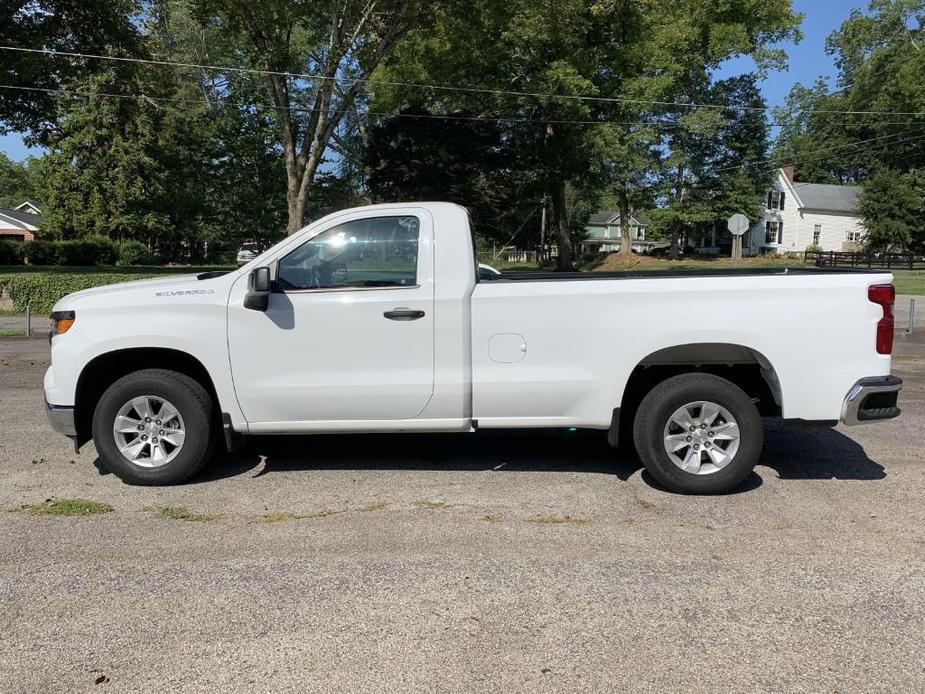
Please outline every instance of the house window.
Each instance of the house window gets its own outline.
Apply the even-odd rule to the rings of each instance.
[[[769,221],[766,224],[766,244],[781,244],[783,241],[783,222]]]
[[[637,227],[636,234],[636,238],[637,240],[641,240],[645,238],[645,228],[643,227]]]
[[[857,231],[847,231],[847,240],[850,242],[857,242],[861,241],[861,232]]]
[[[767,202],[766,206],[767,210],[779,210],[783,211],[785,208],[785,193],[781,191],[769,191],[767,195]]]
[[[812,242],[814,246],[819,246],[820,242],[822,227],[821,223],[814,226],[813,238],[813,242]]]

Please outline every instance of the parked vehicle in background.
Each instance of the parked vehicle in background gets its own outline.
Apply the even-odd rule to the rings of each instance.
[[[481,281],[481,279],[490,279],[495,276],[501,275],[501,272],[495,268],[487,264],[479,263],[477,269],[478,277]]]
[[[466,211],[450,203],[380,205],[347,210],[322,218],[232,272],[161,278],[83,290],[60,300],[52,313],[52,364],[45,376],[45,396],[51,425],[81,445],[92,439],[105,465],[131,484],[172,484],[195,474],[221,440],[232,449],[244,435],[387,432],[468,432],[483,428],[580,427],[605,431],[612,446],[628,436],[653,477],[672,490],[691,493],[723,493],[742,483],[758,460],[763,441],[762,415],[824,425],[867,423],[895,417],[901,381],[891,375],[894,292],[890,273],[818,268],[595,273],[495,272],[477,266]]]
[[[255,242],[245,242],[240,248],[237,253],[236,261],[239,266],[248,263],[259,255],[261,251],[260,245]]]

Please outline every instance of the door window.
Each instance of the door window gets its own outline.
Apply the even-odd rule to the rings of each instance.
[[[407,287],[416,285],[419,230],[419,220],[413,216],[391,216],[349,221],[327,230],[303,244],[280,260],[277,275],[278,283],[283,290],[378,287]]]

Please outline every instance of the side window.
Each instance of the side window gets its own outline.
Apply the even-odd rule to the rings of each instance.
[[[278,266],[277,281],[282,289],[317,289],[363,287],[403,287],[416,285],[419,229],[418,218],[413,216],[371,218],[352,221],[334,227],[308,241],[281,259]]]

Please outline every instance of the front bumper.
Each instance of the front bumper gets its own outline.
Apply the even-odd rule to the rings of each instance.
[[[850,390],[844,402],[841,415],[841,421],[847,425],[856,425],[891,419],[899,416],[902,410],[897,406],[899,393],[902,388],[902,380],[894,376],[882,376],[861,379]]]
[[[74,408],[69,406],[58,406],[49,404],[46,400],[46,413],[51,427],[57,432],[72,438],[76,437],[76,430],[74,414]]]

